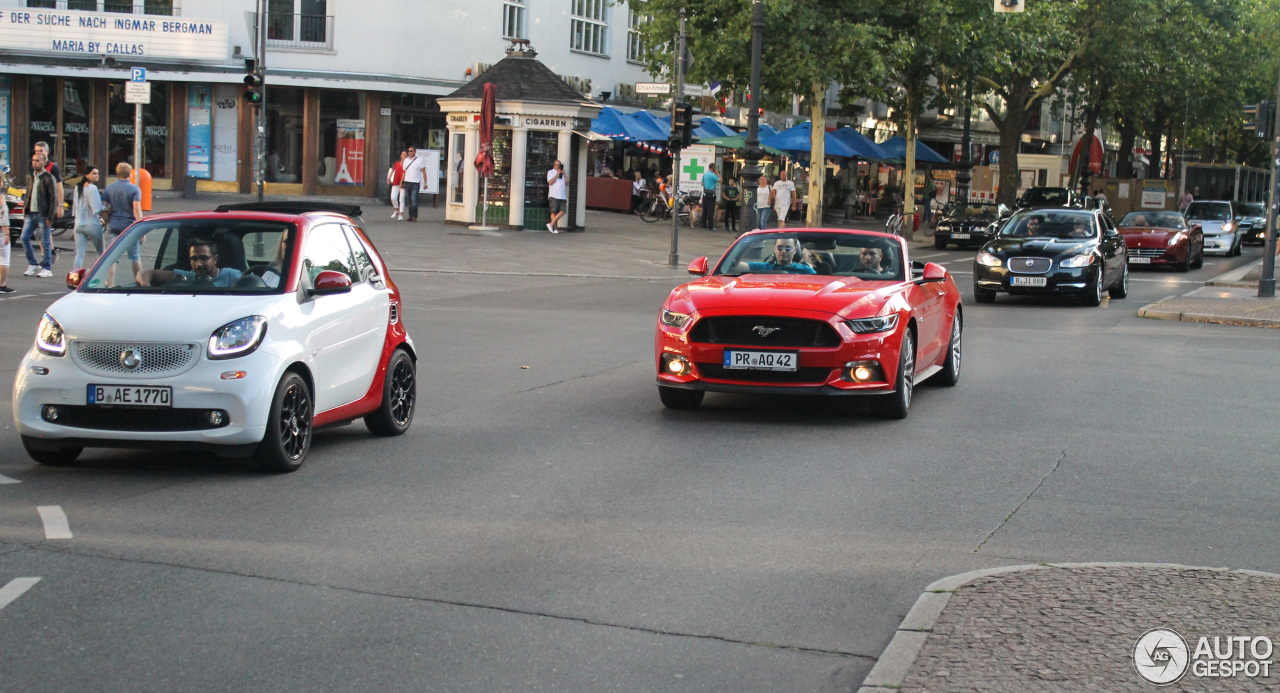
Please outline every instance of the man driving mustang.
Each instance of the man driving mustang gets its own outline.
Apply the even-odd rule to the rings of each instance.
[[[797,259],[803,249],[796,237],[781,237],[774,240],[773,256],[762,262],[739,262],[737,268],[738,273],[756,272],[769,273],[817,274],[814,267]]]

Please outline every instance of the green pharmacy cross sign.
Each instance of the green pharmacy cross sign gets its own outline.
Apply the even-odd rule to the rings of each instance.
[[[697,159],[691,159],[688,165],[682,169],[685,173],[689,174],[689,181],[698,181],[702,173],[706,170],[704,166],[700,165]]]

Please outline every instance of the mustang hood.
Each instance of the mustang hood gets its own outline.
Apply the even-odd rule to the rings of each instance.
[[[1089,250],[1097,243],[1097,239],[1081,239],[1039,237],[1035,238],[997,238],[985,247],[988,251],[1001,257],[1024,256],[1057,258],[1080,254]]]
[[[673,302],[681,302],[693,310],[706,312],[720,309],[737,311],[750,310],[768,314],[780,309],[818,311],[847,317],[851,315],[875,315],[899,281],[868,281],[857,278],[816,275],[779,275],[749,274],[738,277],[724,276],[710,276],[679,287],[673,297]]]
[[[271,305],[283,298],[293,300],[292,295],[284,297],[277,295],[258,297],[251,296],[170,294],[165,295],[85,293],[75,292],[57,301],[46,311],[61,325],[69,340],[206,343],[215,329],[233,320],[252,315],[264,315],[270,320],[275,312]]]

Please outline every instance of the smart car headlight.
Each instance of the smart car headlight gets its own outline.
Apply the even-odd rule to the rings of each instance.
[[[37,348],[40,352],[48,355],[62,357],[66,351],[66,341],[64,332],[59,323],[46,312],[42,317],[38,326],[36,344]]]
[[[1227,222],[1222,225],[1221,229],[1224,233],[1233,231],[1234,225],[1232,222]]]
[[[1091,254],[1084,254],[1066,258],[1060,262],[1060,266],[1064,268],[1079,268],[1088,266],[1094,263],[1096,260],[1095,256]]]
[[[687,325],[691,318],[689,315],[674,312],[663,309],[660,315],[660,322],[664,325],[677,328],[682,328]]]
[[[1002,260],[998,257],[988,251],[983,251],[977,255],[976,262],[981,265],[991,267],[998,267],[1002,266]]]
[[[895,314],[877,317],[847,320],[846,323],[853,332],[860,334],[865,334],[892,331],[898,323],[898,314]]]
[[[267,327],[267,319],[262,316],[248,316],[228,323],[215,330],[210,337],[208,347],[208,359],[215,360],[234,358],[250,354],[260,345],[265,335]]]

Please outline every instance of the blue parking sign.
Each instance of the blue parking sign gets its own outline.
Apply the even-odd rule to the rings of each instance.
[[[131,70],[131,82],[140,83],[146,82],[146,68],[134,67]]]

